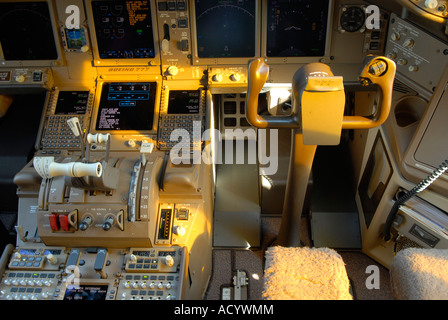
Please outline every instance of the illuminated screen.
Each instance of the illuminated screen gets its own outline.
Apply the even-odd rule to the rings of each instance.
[[[58,58],[48,6],[47,2],[11,2],[7,3],[0,3],[0,40],[5,60],[54,60]]]
[[[154,58],[154,42],[150,4],[150,0],[130,1],[118,0],[120,1],[92,1],[92,5],[99,55],[100,59],[125,59]]]
[[[151,130],[153,126],[155,100],[157,85],[155,82],[146,82],[142,83],[104,83],[102,91],[97,115],[96,130]]]
[[[171,90],[169,93],[168,114],[195,114],[199,113],[200,101],[200,94],[198,90]]]
[[[195,6],[196,18],[198,57],[205,58],[255,57],[255,39],[256,13],[255,0],[240,0],[236,1],[214,0],[215,1],[195,0]]]
[[[61,91],[59,93],[56,107],[55,114],[85,114],[87,107],[89,95],[89,91]]]
[[[69,29],[65,28],[65,32],[67,47],[70,49],[80,49],[87,43],[84,29]]]
[[[294,57],[321,56],[325,55],[326,35],[328,14],[329,0],[279,0],[275,1],[268,1],[267,20],[267,41],[266,54],[270,57]]]
[[[88,285],[82,284],[76,286],[72,285],[68,286],[64,296],[64,300],[105,300],[107,293],[108,285]]]

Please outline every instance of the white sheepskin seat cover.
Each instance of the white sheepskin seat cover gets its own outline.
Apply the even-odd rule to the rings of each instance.
[[[448,300],[448,249],[434,249],[408,248],[398,252],[394,258],[389,271],[392,290],[396,299],[405,300]]]
[[[264,284],[262,298],[269,300],[353,300],[350,291],[350,285],[344,263],[340,255],[332,249],[328,248],[310,248],[306,247],[294,248],[276,246],[268,248],[266,252],[266,258],[264,278]]]

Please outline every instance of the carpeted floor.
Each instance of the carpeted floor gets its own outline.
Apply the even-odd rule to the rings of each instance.
[[[280,217],[262,217],[262,244],[260,248],[254,248],[246,250],[240,249],[215,249],[213,253],[213,273],[204,300],[222,300],[221,293],[223,287],[233,287],[233,280],[236,270],[241,270],[246,272],[248,276],[248,300],[260,300],[263,287],[264,257],[264,252],[276,238],[280,223]],[[366,255],[359,251],[337,251],[342,257],[346,266],[347,273],[350,280],[352,294],[355,300],[393,300],[389,279],[389,271]],[[370,266],[376,266],[379,271],[379,289],[369,289],[365,283],[369,280],[370,272],[366,272]],[[304,246],[312,246],[309,230],[309,222],[307,218],[303,216],[301,235],[301,241]]]

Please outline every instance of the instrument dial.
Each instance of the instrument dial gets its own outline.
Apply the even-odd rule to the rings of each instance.
[[[365,11],[360,7],[356,7],[355,5],[354,7],[350,7],[345,10],[341,15],[340,22],[341,26],[345,31],[350,32],[355,32],[359,30],[364,26],[365,20]]]

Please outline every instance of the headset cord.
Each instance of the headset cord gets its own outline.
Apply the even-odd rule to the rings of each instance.
[[[391,237],[390,231],[392,224],[399,209],[401,205],[402,205],[407,201],[420,192],[424,190],[434,182],[441,175],[448,169],[448,160],[445,160],[437,169],[433,171],[433,173],[423,180],[411,190],[402,196],[397,199],[394,203],[388,215],[384,229],[384,240],[389,241]]]

